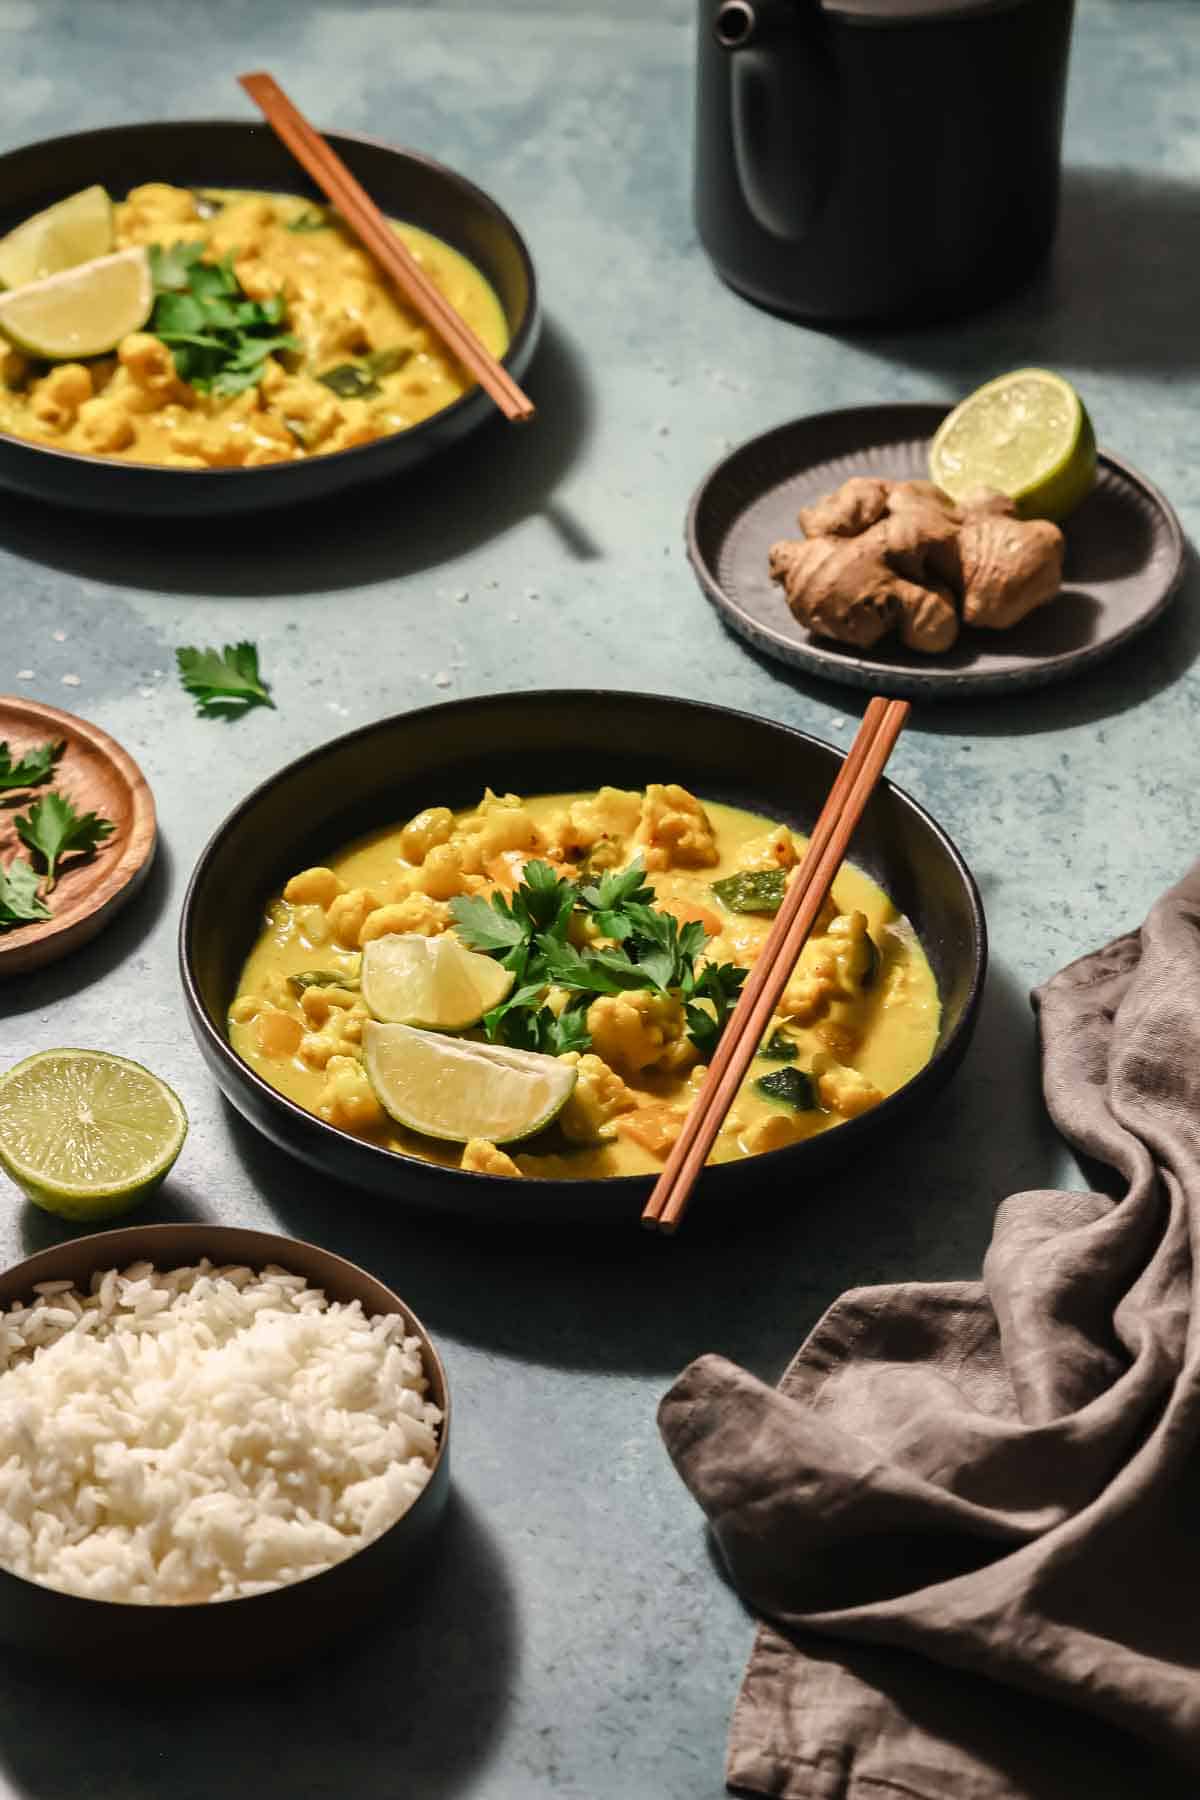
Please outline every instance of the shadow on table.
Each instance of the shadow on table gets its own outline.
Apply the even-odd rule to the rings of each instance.
[[[1195,329],[1195,222],[1200,213],[1200,185],[1154,172],[1109,167],[1064,169],[1059,226],[1052,254],[1035,277],[996,306],[972,315],[964,329],[944,326],[845,332],[856,347],[885,361],[927,369],[945,378],[950,393],[962,393],[1003,370],[1032,364],[1073,369],[1109,369],[1173,381],[1200,366],[1200,340]],[[1121,452],[1116,421],[1098,420],[1102,442]]]
[[[143,520],[89,515],[26,499],[0,516],[0,546],[30,560],[113,585],[176,593],[266,597],[353,588],[430,568],[475,549],[529,516],[540,514],[573,559],[589,559],[603,554],[583,523],[554,494],[589,437],[594,401],[578,350],[558,325],[548,320],[526,386],[538,405],[538,417],[528,426],[512,426],[497,419],[426,466],[312,505],[220,521]]]
[[[403,1793],[443,1800],[466,1791],[501,1730],[516,1681],[519,1654],[515,1600],[492,1532],[454,1489],[423,1576],[399,1597],[394,1619],[279,1677],[233,1683],[197,1682],[129,1687],[70,1676],[7,1655],[0,1663],[0,1766],[17,1794],[37,1800],[210,1800],[215,1796],[294,1796],[296,1800]]]
[[[717,1350],[767,1377],[776,1376],[827,1304],[845,1287],[901,1279],[941,1279],[976,1275],[989,1237],[994,1203],[1014,1188],[1046,1184],[1057,1141],[1041,1106],[1032,1015],[1025,993],[993,963],[976,1040],[963,1069],[926,1116],[886,1146],[884,1154],[820,1179],[811,1192],[762,1196],[762,1208],[732,1214],[697,1208],[674,1240],[643,1233],[634,1220],[558,1233],[444,1220],[331,1185],[279,1151],[228,1109],[234,1146],[285,1232],[317,1241],[367,1267],[406,1298],[433,1333],[536,1364],[670,1375],[703,1351]]]
[[[1174,685],[1200,658],[1200,559],[1189,543],[1181,586],[1163,617],[1100,664],[1047,687],[957,700],[915,700],[908,729],[968,738],[1024,736],[1098,722],[1136,708]],[[784,681],[856,722],[864,711],[869,694],[806,674],[769,656],[733,632],[742,651],[775,679]]]
[[[25,975],[0,981],[0,1020],[31,1012],[49,1012],[53,1006],[102,980],[119,965],[128,964],[139,970],[139,954],[144,942],[163,913],[171,889],[172,857],[160,832],[154,860],[139,891],[94,940],[56,962]]]

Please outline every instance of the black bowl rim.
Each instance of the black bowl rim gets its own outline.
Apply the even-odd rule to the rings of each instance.
[[[16,1581],[35,1593],[49,1592],[69,1602],[115,1608],[140,1617],[169,1612],[173,1616],[210,1615],[215,1605],[221,1609],[272,1600],[281,1592],[305,1588],[340,1569],[406,1523],[432,1489],[435,1476],[446,1455],[449,1441],[452,1401],[445,1366],[435,1343],[422,1321],[390,1285],[372,1272],[319,1244],[250,1226],[181,1222],[121,1226],[49,1245],[1,1271],[5,1280],[31,1271],[30,1290],[37,1279],[36,1264],[94,1244],[99,1252],[96,1266],[100,1266],[103,1246],[115,1237],[146,1236],[148,1254],[159,1234],[193,1236],[199,1253],[216,1235],[226,1233],[268,1238],[283,1249],[278,1265],[286,1268],[286,1251],[293,1246],[330,1261],[352,1274],[365,1277],[385,1289],[422,1343],[422,1356],[439,1378],[445,1401],[436,1452],[427,1481],[409,1508],[384,1531],[337,1564],[265,1592],[218,1602],[206,1601],[177,1603],[119,1601],[78,1593],[33,1580],[1,1564],[0,1577]]]
[[[683,706],[702,714],[712,723],[765,725],[844,760],[846,751],[793,726],[705,701],[633,691],[596,688],[523,690],[466,697],[389,715],[331,739],[294,759],[256,785],[214,830],[193,867],[181,908],[178,943],[181,980],[193,1023],[233,1077],[254,1090],[282,1119],[300,1121],[306,1131],[315,1123],[335,1141],[351,1140],[366,1157],[386,1159],[386,1165],[454,1176],[466,1175],[491,1187],[497,1199],[511,1188],[509,1177],[454,1169],[368,1143],[303,1108],[270,1085],[242,1059],[212,1021],[202,998],[193,962],[191,935],[200,886],[226,832],[256,805],[275,784],[296,774],[329,752],[405,720],[415,720],[452,710],[503,708],[524,703],[550,704],[585,700]],[[971,1033],[981,998],[988,962],[988,938],[982,898],[970,869],[948,833],[906,790],[883,776],[878,786],[891,792],[929,828],[949,858],[968,899],[974,936],[972,980],[957,1023],[929,1060],[911,1079],[869,1112],[836,1127],[850,1156],[860,1135],[878,1129],[876,1122],[905,1107],[948,1058],[953,1068],[958,1047]],[[627,1194],[650,1178],[644,1174],[590,1178],[606,1190]],[[778,1158],[803,1156],[807,1140],[760,1154],[754,1160],[768,1170]],[[580,1185],[577,1179],[537,1177],[539,1189],[568,1195]],[[706,1184],[717,1185],[725,1171],[742,1166],[716,1164],[705,1170]]]
[[[524,269],[529,295],[525,312],[500,362],[506,367],[521,356],[540,323],[540,303],[536,273],[526,241],[509,214],[490,194],[466,177],[431,156],[364,132],[328,131],[321,134],[335,147],[345,142],[367,146],[423,166],[491,211],[511,239]],[[54,458],[71,465],[104,466],[178,477],[221,478],[285,478],[297,465],[293,463],[275,463],[252,467],[183,467],[118,458],[66,449],[0,431],[0,444]],[[11,148],[0,156],[0,178],[8,157],[43,151],[49,153],[80,138],[118,137],[155,131],[184,131],[199,126],[237,127],[249,132],[269,129],[248,119],[206,118],[141,121],[69,133]],[[402,434],[406,442],[422,443],[427,428],[458,416],[465,407],[477,402],[482,391],[477,385]],[[347,467],[345,460],[368,457],[389,437],[306,460]],[[296,164],[298,177],[305,172]]]

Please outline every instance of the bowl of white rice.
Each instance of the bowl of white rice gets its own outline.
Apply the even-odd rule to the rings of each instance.
[[[104,1232],[47,1249],[0,1275],[0,1645],[73,1659],[104,1675],[261,1670],[294,1659],[411,1593],[448,1495],[449,1400],[444,1369],[428,1334],[401,1298],[365,1271],[314,1245],[245,1228],[158,1224]]]

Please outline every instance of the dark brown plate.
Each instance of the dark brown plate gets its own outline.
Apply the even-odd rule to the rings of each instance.
[[[52,918],[0,932],[0,977],[26,973],[61,957],[93,937],[135,893],[149,871],[157,841],[154,799],[144,776],[127,751],[98,727],[59,709],[10,695],[0,695],[0,742],[7,741],[14,757],[49,739],[66,741],[66,748],[56,767],[55,780],[29,792],[0,794],[0,862],[7,864],[15,853],[26,854],[12,827],[13,815],[56,785],[81,812],[94,811],[115,823],[115,832],[90,855],[67,860],[49,898]]]
[[[1166,499],[1137,471],[1102,451],[1094,490],[1064,524],[1067,547],[1063,589],[1057,599],[1008,632],[965,631],[950,652],[936,658],[919,656],[890,638],[867,654],[813,635],[791,615],[781,590],[768,574],[768,548],[776,539],[801,536],[796,511],[855,475],[876,474],[899,479],[927,479],[929,442],[948,409],[941,404],[903,404],[845,409],[794,420],[742,445],[711,469],[693,495],[687,518],[687,553],[702,587],[730,627],[766,654],[831,681],[921,700],[1028,690],[1084,671],[1149,626],[1166,608],[1179,586],[1184,564],[1184,541],[1179,521]]]

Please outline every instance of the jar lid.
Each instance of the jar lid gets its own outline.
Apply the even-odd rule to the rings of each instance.
[[[821,9],[827,14],[837,16],[849,24],[887,26],[949,21],[1009,10],[1031,2],[1028,0],[820,0]]]

